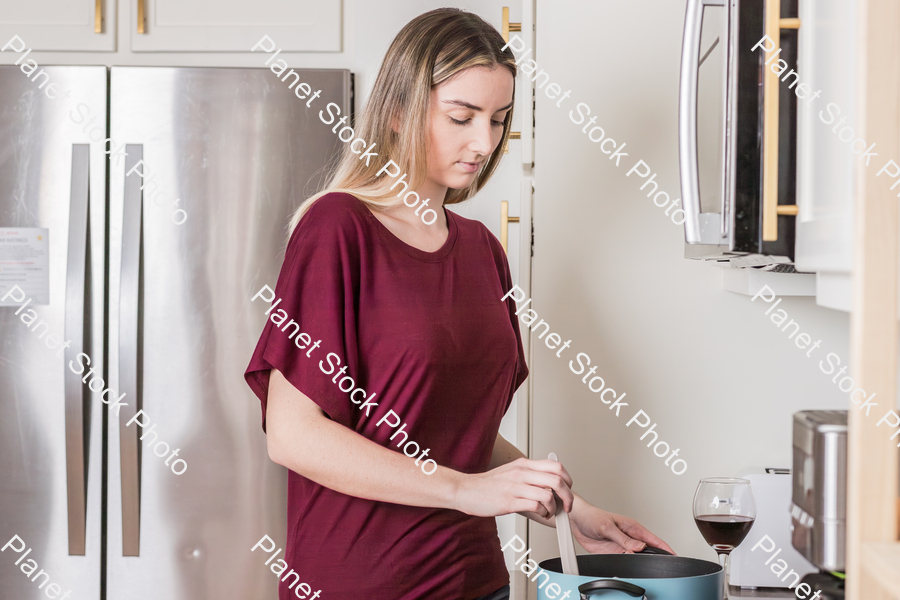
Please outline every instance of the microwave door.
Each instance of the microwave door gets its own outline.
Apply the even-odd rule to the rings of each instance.
[[[764,35],[764,0],[737,0],[736,70],[734,76],[734,106],[735,116],[731,130],[734,140],[733,172],[734,182],[733,230],[731,248],[735,253],[761,254],[762,230],[763,133],[764,121],[763,98],[763,60],[760,52],[752,50],[753,45]]]

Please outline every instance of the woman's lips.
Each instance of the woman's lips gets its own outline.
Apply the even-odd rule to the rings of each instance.
[[[458,161],[458,163],[465,171],[470,173],[475,172],[480,168],[481,162],[468,162]]]

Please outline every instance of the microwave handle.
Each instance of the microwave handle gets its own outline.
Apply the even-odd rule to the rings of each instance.
[[[699,169],[697,154],[697,106],[700,48],[703,12],[706,6],[726,6],[726,0],[688,0],[685,21],[680,72],[678,129],[679,133],[679,166],[682,194],[682,204],[685,215],[685,241],[689,244],[705,243],[701,234],[700,215]]]

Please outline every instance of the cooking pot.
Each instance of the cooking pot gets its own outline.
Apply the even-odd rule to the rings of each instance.
[[[577,556],[578,575],[567,575],[562,572],[562,559],[556,558],[543,561],[538,565],[549,578],[541,576],[541,570],[530,576],[539,586],[537,600],[580,600],[722,600],[724,585],[723,569],[719,564],[708,561],[672,555],[664,550],[647,547],[643,552],[635,554],[602,554]]]
[[[604,554],[576,556],[569,518],[559,497],[555,495],[556,503],[556,528],[561,557],[542,561],[532,572],[526,572],[523,565],[522,571],[538,585],[538,600],[589,600],[593,598],[602,600],[724,600],[724,571],[719,564],[698,559],[674,556],[663,549],[648,547],[638,554]],[[558,461],[557,454],[550,452],[549,459]]]

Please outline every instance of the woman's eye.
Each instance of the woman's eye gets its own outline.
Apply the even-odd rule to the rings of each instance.
[[[470,118],[463,120],[459,120],[452,117],[448,117],[453,124],[460,125],[466,125],[472,120]],[[504,127],[504,121],[491,120],[491,125],[495,127]]]

